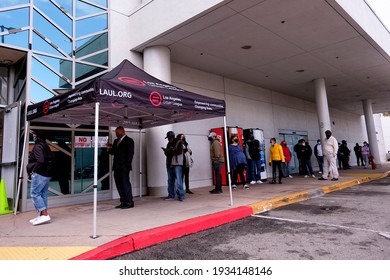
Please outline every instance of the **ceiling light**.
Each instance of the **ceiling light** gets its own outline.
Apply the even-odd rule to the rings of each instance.
[[[241,49],[248,50],[252,48],[252,46],[250,45],[245,45],[241,47]]]

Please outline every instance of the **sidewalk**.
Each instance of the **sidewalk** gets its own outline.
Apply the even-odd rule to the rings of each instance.
[[[390,169],[390,163],[384,163],[381,168],[374,170],[355,167],[349,170],[340,171],[340,178],[338,182],[325,181],[299,176],[292,178],[284,178],[283,183],[273,185],[266,182],[262,184],[251,185],[248,190],[237,188],[233,193],[233,206],[230,205],[230,196],[228,187],[223,187],[224,194],[209,194],[210,187],[193,189],[194,195],[187,195],[185,202],[173,201],[166,201],[159,197],[148,196],[140,198],[135,198],[135,208],[129,209],[114,209],[119,200],[113,200],[98,202],[97,211],[97,233],[98,237],[94,239],[90,237],[93,233],[93,203],[53,208],[49,209],[50,215],[52,219],[50,223],[37,226],[32,226],[28,221],[36,215],[34,211],[17,214],[0,215],[0,260],[55,260],[78,259],[106,259],[191,233],[210,228],[258,213],[306,199],[387,176]]]

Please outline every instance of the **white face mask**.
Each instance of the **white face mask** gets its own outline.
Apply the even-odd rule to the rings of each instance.
[[[305,146],[305,143],[303,141],[302,146]]]

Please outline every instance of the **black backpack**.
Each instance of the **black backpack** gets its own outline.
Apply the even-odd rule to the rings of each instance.
[[[257,139],[250,141],[248,144],[249,150],[249,154],[251,158],[251,159],[255,160],[259,160],[260,158],[260,152],[259,147],[260,149],[260,143]]]

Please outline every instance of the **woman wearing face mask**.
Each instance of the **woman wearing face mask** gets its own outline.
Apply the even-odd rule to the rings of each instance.
[[[235,189],[237,188],[236,183],[237,185],[237,180],[238,174],[240,177],[240,182],[242,183],[243,189],[248,189],[245,178],[244,174],[244,170],[246,169],[247,162],[246,157],[239,143],[239,140],[237,136],[233,136],[231,140],[231,144],[229,145],[229,149],[230,167],[232,171],[232,181],[233,183],[232,188]]]
[[[280,185],[282,182],[282,175],[283,177],[282,170],[282,165],[285,161],[285,159],[283,151],[282,146],[277,143],[275,138],[271,138],[270,141],[271,146],[270,148],[270,152],[269,165],[272,166],[272,180],[271,184],[276,184],[276,168],[278,168],[279,182]]]

